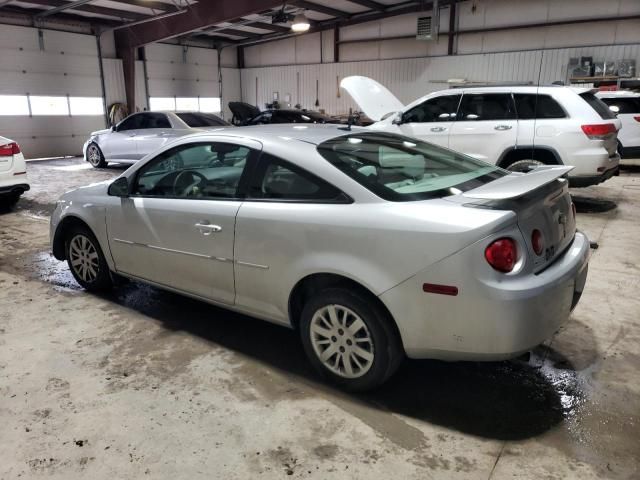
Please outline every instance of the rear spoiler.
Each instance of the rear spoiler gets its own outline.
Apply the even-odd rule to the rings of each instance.
[[[466,192],[462,194],[463,197],[477,199],[500,200],[520,197],[538,188],[548,184],[565,175],[575,167],[572,166],[540,166],[528,173],[523,174],[513,173],[498,179],[475,189]]]

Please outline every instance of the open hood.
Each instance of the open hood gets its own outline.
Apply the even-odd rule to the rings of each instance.
[[[513,173],[488,183],[480,187],[468,191],[462,194],[462,197],[493,200],[499,200],[515,198],[519,197],[540,187],[550,183],[564,175],[573,169],[573,166],[540,166],[528,173],[522,174],[517,174]]]
[[[235,124],[243,124],[255,117],[261,113],[259,109],[255,106],[244,102],[229,102],[228,106],[232,113],[234,118]]]
[[[404,106],[388,89],[376,81],[364,76],[350,76],[343,79],[339,86],[346,91],[352,98],[363,112],[371,119],[377,121],[381,120],[384,115],[402,110]]]

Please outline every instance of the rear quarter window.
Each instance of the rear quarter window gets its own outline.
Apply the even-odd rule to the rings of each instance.
[[[602,101],[596,97],[593,93],[589,92],[580,93],[580,97],[584,100],[598,113],[601,118],[605,120],[612,119],[616,119],[615,113]]]
[[[601,98],[602,101],[610,107],[617,107],[617,113],[622,114],[636,114],[640,113],[640,97],[629,97],[625,98]]]
[[[567,115],[560,105],[550,95],[522,94],[514,94],[518,119],[551,119],[566,118]]]

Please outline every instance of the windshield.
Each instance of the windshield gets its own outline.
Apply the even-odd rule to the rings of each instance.
[[[506,171],[468,156],[431,144],[400,135],[378,132],[368,132],[341,136],[321,143],[316,149],[327,160],[346,174],[382,198],[393,201],[406,201],[436,198],[457,194],[480,186],[508,174]]]
[[[215,115],[202,113],[183,112],[175,114],[190,127],[195,128],[201,127],[216,126],[223,126],[228,125],[225,121]]]

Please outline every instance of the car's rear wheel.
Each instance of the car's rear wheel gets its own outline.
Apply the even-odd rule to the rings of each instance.
[[[112,284],[109,269],[102,251],[97,240],[91,231],[87,228],[79,226],[73,228],[67,235],[65,246],[67,262],[72,273],[77,282],[85,289],[89,291],[103,291],[109,289]]]
[[[103,168],[107,166],[107,162],[105,160],[102,152],[98,145],[92,142],[87,148],[87,160],[93,167],[98,168]]]
[[[303,308],[300,324],[301,337],[305,351],[311,362],[322,376],[340,387],[353,391],[361,391],[377,387],[389,378],[396,370],[402,361],[403,353],[401,343],[388,315],[377,303],[358,292],[339,288],[330,288],[319,292],[310,299]]]
[[[507,170],[514,172],[526,173],[538,167],[546,164],[538,160],[532,159],[521,159],[523,160],[518,160],[514,162],[507,166]]]
[[[12,193],[5,196],[0,197],[0,205],[3,205],[10,208],[16,205],[20,198],[22,193]]]

